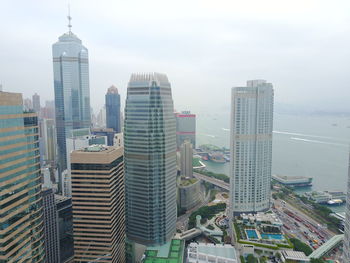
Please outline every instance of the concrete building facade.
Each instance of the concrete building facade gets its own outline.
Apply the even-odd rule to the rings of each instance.
[[[0,218],[0,262],[45,262],[44,238],[41,187],[40,162],[38,124],[38,118],[36,113],[27,112],[23,112],[23,106],[22,95],[17,93],[0,92],[0,197],[1,195],[0,204],[1,209]]]
[[[126,221],[127,236],[129,240],[146,246],[155,245],[162,245],[171,239],[175,231],[177,214],[176,207],[176,130],[171,88],[167,75],[156,73],[149,74],[133,74],[128,85],[125,113],[124,142],[125,151]]]
[[[124,189],[124,171],[123,148],[109,147],[101,145],[94,145],[81,150],[73,151],[71,155],[72,191],[73,217],[74,247],[74,258],[75,262],[95,262],[100,261],[113,263],[116,262],[125,262],[125,222]]]
[[[270,193],[271,177],[272,155],[272,139],[273,117],[273,88],[271,83],[268,83],[264,80],[253,80],[247,82],[247,87],[237,87],[232,89],[231,107],[230,134],[231,138],[230,143],[231,158],[230,169],[230,206],[231,212],[235,214],[264,211],[270,209]]]
[[[189,140],[185,140],[183,144],[180,147],[180,155],[181,175],[183,176],[192,178],[193,176],[193,150],[191,142]]]

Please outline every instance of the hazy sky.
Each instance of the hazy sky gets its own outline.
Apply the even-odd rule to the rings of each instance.
[[[130,74],[134,72],[159,72],[166,73],[172,85],[173,97],[176,109],[181,110],[189,109],[194,111],[214,105],[223,110],[229,108],[231,87],[244,85],[247,79],[263,78],[274,84],[276,102],[305,108],[320,109],[350,110],[350,0],[344,0],[287,0],[222,0],[208,1],[178,0],[174,1],[162,0],[120,0],[108,1],[70,0],[73,30],[89,50],[91,104],[96,112],[104,103],[104,95],[111,84],[117,85],[124,101]],[[68,1],[39,0],[0,0],[1,10],[0,78],[4,91],[22,92],[26,98],[36,92],[40,94],[42,101],[53,98],[53,78],[51,46],[67,29],[67,11]]]

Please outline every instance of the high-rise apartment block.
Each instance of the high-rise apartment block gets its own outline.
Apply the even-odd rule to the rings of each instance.
[[[106,112],[106,127],[109,128],[113,129],[116,133],[120,133],[121,131],[121,126],[120,105],[120,95],[118,94],[118,90],[115,86],[111,86],[108,90],[106,96],[105,94]]]
[[[32,97],[33,110],[38,114],[40,114],[41,105],[40,104],[40,97],[36,92]]]
[[[264,80],[253,80],[247,82],[247,87],[237,87],[232,89],[230,130],[231,136],[230,146],[231,152],[230,177],[230,207],[235,215],[242,213],[264,211],[270,209],[270,193],[271,177],[272,155],[272,139],[273,117],[273,88],[271,83],[268,83]]]
[[[144,245],[161,245],[170,240],[174,234],[177,214],[176,209],[176,136],[175,118],[170,84],[166,75],[157,73],[149,74],[133,74],[128,85],[125,113],[124,137],[125,157],[126,212],[126,224],[127,238],[131,241]]]
[[[181,171],[181,175],[187,177],[193,177],[193,150],[191,142],[189,140],[185,140],[185,141],[180,147],[180,159]]]
[[[38,119],[35,113],[23,112],[22,94],[14,93],[0,92],[0,197],[1,195],[0,204],[1,209],[0,218],[0,262],[44,262],[45,256],[43,230],[41,185],[40,166],[40,159],[38,137]]]
[[[74,254],[75,262],[125,262],[125,238],[124,173],[123,148],[109,147],[101,145],[93,145],[80,150],[72,151],[71,155],[72,191],[73,217],[74,247]]]
[[[190,111],[183,111],[183,112],[175,114],[176,118],[176,135],[177,149],[178,147],[178,150],[185,140],[190,140],[194,149],[196,146],[196,116],[195,114],[191,114]]]
[[[59,263],[60,261],[59,241],[58,222],[58,217],[57,208],[55,202],[55,197],[52,189],[48,188],[44,188],[42,191],[43,207],[43,216],[44,228],[45,246],[46,262],[53,263]]]
[[[74,34],[70,31],[59,37],[59,41],[52,45],[54,79],[55,101],[55,112],[57,135],[58,152],[60,169],[62,171],[67,168],[66,139],[70,134],[72,129],[89,128],[91,124],[90,107],[89,71],[88,56],[88,49],[82,45],[82,41]]]
[[[346,210],[345,229],[344,245],[343,250],[343,262],[350,262],[350,155],[349,158],[349,163],[348,174],[347,193]]]

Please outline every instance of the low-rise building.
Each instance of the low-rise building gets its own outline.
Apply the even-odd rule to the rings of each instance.
[[[282,262],[295,263],[303,263],[310,262],[310,260],[304,253],[304,252],[289,250],[284,250],[282,251],[281,252],[281,256]]]
[[[184,262],[184,241],[176,239],[173,239],[161,246],[151,246],[147,247],[144,253],[142,261],[144,263],[158,263],[163,262],[180,263]]]
[[[180,178],[178,184],[178,203],[180,208],[188,210],[196,206],[201,200],[201,193],[200,188],[201,184],[200,180],[199,180],[195,178]]]
[[[187,249],[187,262],[192,263],[237,263],[238,261],[236,252],[235,248],[231,245],[225,244],[225,245],[197,243],[190,243]]]

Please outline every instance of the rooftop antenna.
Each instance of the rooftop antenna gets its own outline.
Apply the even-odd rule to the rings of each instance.
[[[68,24],[69,32],[71,35],[71,30],[72,26],[71,23],[72,17],[70,15],[70,6],[68,3],[68,16],[67,16],[69,23]]]

